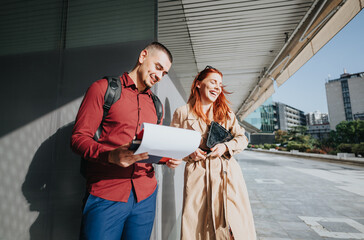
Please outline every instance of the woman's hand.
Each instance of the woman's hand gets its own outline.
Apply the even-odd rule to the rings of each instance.
[[[196,161],[205,160],[206,158],[206,152],[205,152],[199,148],[197,148],[196,151],[189,155],[189,157],[192,161]]]
[[[210,155],[212,157],[221,157],[227,150],[227,148],[225,144],[221,143],[216,145],[210,150],[212,151]]]

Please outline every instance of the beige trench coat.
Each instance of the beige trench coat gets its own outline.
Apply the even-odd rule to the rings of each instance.
[[[231,141],[225,143],[228,150],[222,157],[208,158],[206,160],[194,162],[186,158],[183,160],[187,161],[185,168],[184,187],[184,195],[182,215],[182,220],[181,239],[188,240],[201,239],[201,240],[224,239],[230,239],[229,225],[236,240],[255,240],[256,236],[254,222],[248,195],[244,179],[239,165],[232,156],[242,151],[248,145],[247,140],[244,134],[245,130],[239,126],[234,113],[230,114],[231,119],[223,126],[232,133],[234,137]],[[177,109],[174,114],[171,126],[176,127],[195,130],[201,133],[202,138],[200,148],[204,150],[208,149],[205,144],[207,139],[208,129],[208,125],[202,121],[190,110],[188,104]],[[212,112],[208,118],[213,119]]]

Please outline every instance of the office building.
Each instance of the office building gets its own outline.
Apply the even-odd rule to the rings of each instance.
[[[303,111],[297,109],[286,104],[281,103],[277,102],[273,102],[270,98],[257,109],[246,118],[244,120],[259,129],[264,133],[271,133],[279,129],[287,131],[296,126],[306,126],[306,117]]]
[[[349,121],[359,119],[364,119],[364,72],[352,74],[347,73],[345,72],[337,79],[330,80],[325,84],[330,123],[330,129],[335,130],[336,125],[343,121]]]
[[[327,124],[329,123],[328,118],[328,114],[326,113],[322,113],[319,111],[314,111],[316,112],[306,114],[306,119],[307,125],[314,125],[323,124]]]
[[[306,126],[306,117],[303,111],[297,109],[286,104],[281,103],[277,102],[278,103],[275,103],[278,119],[278,129],[287,131],[296,126]]]
[[[278,130],[277,115],[275,104],[272,100],[272,98],[270,98],[265,102],[257,109],[245,118],[246,119],[243,120],[252,125],[263,133],[272,133],[276,130]]]
[[[317,139],[322,140],[329,137],[330,129],[330,127],[328,119],[328,114],[326,113],[322,113],[319,111],[314,111],[316,112],[306,114],[307,129],[307,133],[311,135],[312,137]]]
[[[330,128],[330,124],[328,123],[324,123],[326,124],[321,124],[307,125],[307,133],[313,137],[313,138],[321,140],[328,138],[331,130]]]

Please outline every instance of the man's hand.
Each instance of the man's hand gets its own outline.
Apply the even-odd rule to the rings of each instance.
[[[227,148],[225,144],[221,143],[216,145],[211,149],[212,152],[210,154],[211,157],[221,157],[227,150]]]
[[[141,160],[148,159],[148,153],[143,153],[135,155],[134,156],[134,151],[128,150],[131,144],[131,142],[126,144],[125,144],[113,150],[109,153],[108,160],[111,163],[118,165],[122,167],[128,167],[136,162]]]
[[[197,148],[196,151],[189,155],[189,158],[194,161],[196,161],[205,160],[206,158],[206,152],[205,152],[199,148]]]
[[[169,168],[173,169],[175,168],[182,163],[182,160],[176,159],[171,159],[167,161],[166,164]]]

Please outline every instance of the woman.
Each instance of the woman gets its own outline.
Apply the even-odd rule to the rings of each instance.
[[[178,108],[174,114],[171,126],[199,131],[202,136],[201,144],[196,151],[184,159],[186,162],[184,184],[184,197],[182,215],[182,222],[181,239],[221,239],[252,240],[256,239],[254,223],[247,191],[241,170],[233,155],[242,151],[248,144],[244,129],[240,127],[235,115],[229,107],[222,84],[222,73],[214,68],[208,66],[197,75],[191,87],[191,93],[187,105]],[[230,141],[218,144],[210,149],[206,146],[206,142],[211,121],[217,122],[231,132],[234,138]]]

